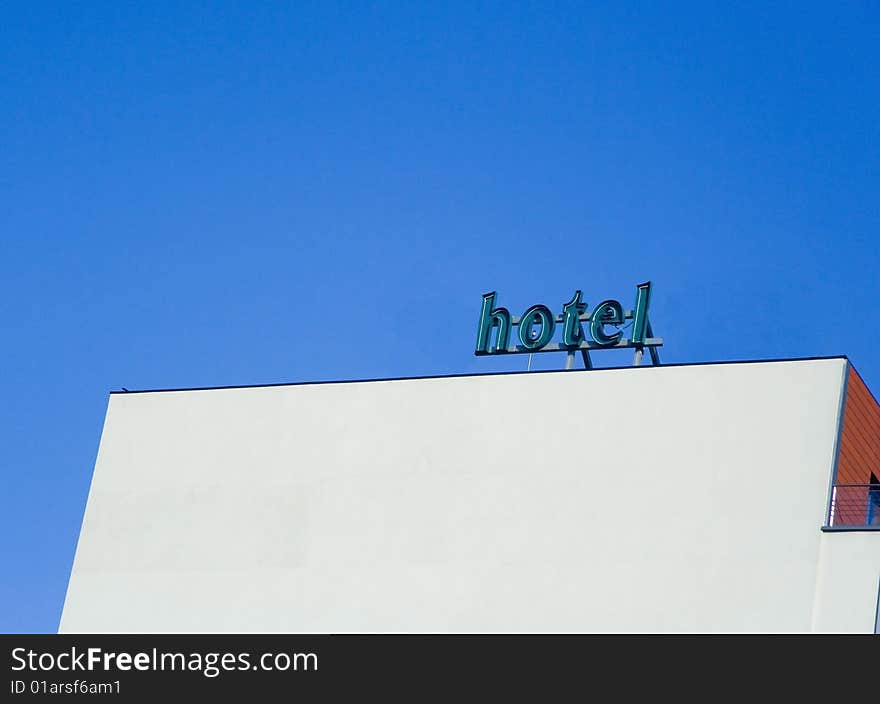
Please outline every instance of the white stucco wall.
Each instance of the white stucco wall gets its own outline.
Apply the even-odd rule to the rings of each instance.
[[[875,633],[880,587],[880,531],[873,530],[861,532],[832,532],[824,534],[821,539],[817,584],[812,627],[816,632],[847,633]]]
[[[838,615],[816,592],[823,524],[845,363],[834,360],[648,368],[112,395],[60,627],[63,632],[210,632],[807,631],[816,626],[835,631]],[[861,610],[839,621],[843,630],[863,628]]]

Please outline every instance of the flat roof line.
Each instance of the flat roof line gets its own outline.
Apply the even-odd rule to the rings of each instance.
[[[673,363],[659,365],[597,367],[592,369],[556,369],[527,371],[526,370],[478,373],[466,373],[397,377],[316,381],[284,382],[258,384],[148,389],[121,391],[109,391],[110,395],[120,395],[154,393],[262,388],[289,386],[320,385],[393,381],[439,379],[469,377],[485,377],[528,374],[594,372],[621,370],[636,370],[659,369],[674,367],[769,363],[842,359],[849,361],[847,355],[832,355],[830,356],[818,356],[785,358]]]

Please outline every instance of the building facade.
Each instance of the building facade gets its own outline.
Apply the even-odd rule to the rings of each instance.
[[[876,632],[880,581],[880,407],[845,357],[803,360],[685,365],[126,393],[111,395],[60,628],[67,632]]]

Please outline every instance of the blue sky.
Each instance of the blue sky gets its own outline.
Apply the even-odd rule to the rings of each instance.
[[[514,313],[541,302],[558,311],[578,287],[591,304],[610,296],[631,305],[637,282],[653,280],[651,321],[664,340],[663,362],[679,362],[847,354],[876,393],[879,388],[877,279],[880,256],[880,77],[877,45],[880,11],[875,3],[419,3],[111,3],[5,4],[0,13],[0,279],[3,327],[2,490],[0,494],[0,632],[56,631],[110,390],[524,370],[525,358],[474,358],[473,351],[481,294],[494,289]],[[536,367],[562,366],[560,355],[540,355]],[[596,363],[621,364],[628,360],[611,351]]]

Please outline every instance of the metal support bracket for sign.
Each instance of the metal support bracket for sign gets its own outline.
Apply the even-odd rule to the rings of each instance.
[[[642,345],[635,345],[625,338],[612,345],[601,345],[584,339],[575,347],[567,346],[557,343],[550,343],[539,349],[530,349],[522,345],[513,344],[502,350],[498,350],[492,354],[504,354],[558,352],[567,351],[565,370],[574,369],[576,352],[580,352],[585,369],[594,369],[590,355],[590,350],[624,349],[629,348],[635,348],[633,366],[641,366],[644,350],[648,350],[652,365],[657,367],[661,364],[658,350],[663,344],[663,338],[654,336],[649,319],[646,324],[646,330],[647,336]],[[591,314],[583,314],[577,317],[581,323],[590,323],[592,319]],[[512,315],[510,324],[514,327],[518,327],[522,321],[521,317]],[[625,311],[624,319],[629,320],[633,319],[633,311]],[[557,325],[565,320],[562,315],[557,315],[554,320]]]
[[[581,349],[580,352],[584,365],[585,369],[592,369],[593,367],[591,358],[587,349]],[[565,369],[570,370],[574,368],[576,350],[569,350],[567,354]]]
[[[653,333],[651,327],[650,321],[647,321],[646,328],[648,339],[655,339],[660,340],[660,345],[649,346],[646,344],[642,347],[637,347],[634,354],[633,366],[640,366],[643,357],[644,347],[647,347],[651,360],[653,366],[660,366],[661,363],[657,347],[662,345],[662,338],[653,338]]]

